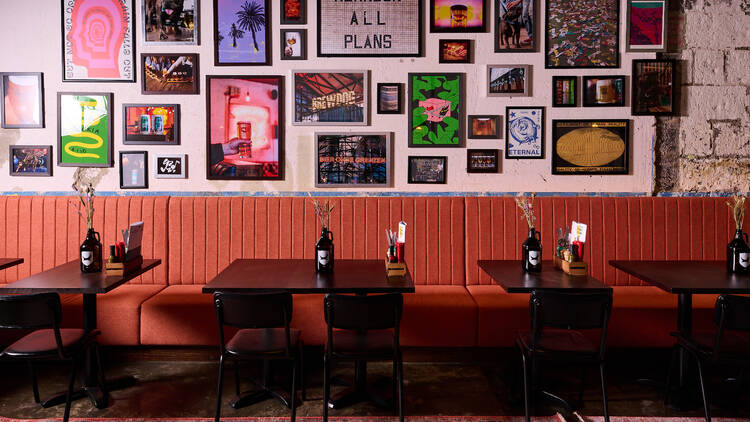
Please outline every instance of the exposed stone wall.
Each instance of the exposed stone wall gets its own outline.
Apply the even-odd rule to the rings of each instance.
[[[665,55],[680,60],[679,117],[657,119],[656,170],[656,192],[710,192],[731,191],[750,192],[750,0],[683,0],[681,4],[674,4],[670,13],[670,53]]]

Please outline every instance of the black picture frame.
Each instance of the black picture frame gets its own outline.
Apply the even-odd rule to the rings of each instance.
[[[552,2],[564,0],[545,0],[545,7],[544,47],[544,64],[546,69],[595,69],[620,68],[620,52],[619,48],[620,20],[621,13],[619,0],[609,0],[616,8],[616,15],[612,20],[615,24],[615,33],[612,39],[615,44],[613,48],[614,56],[614,61],[604,66],[590,65],[552,65],[549,60],[550,50],[552,47],[549,35],[550,33],[550,25],[552,21],[550,13],[550,7]],[[581,8],[571,8],[566,6],[566,10],[576,11],[580,12],[584,9],[591,12],[600,17],[604,15],[601,7]],[[586,20],[578,19],[578,23]],[[581,53],[586,56],[585,52]]]
[[[473,139],[500,139],[500,128],[501,120],[499,115],[469,115],[467,120],[468,134],[468,138]],[[478,134],[475,130],[473,122],[480,119],[491,119],[494,123],[494,130],[489,134]]]
[[[392,186],[392,132],[315,132],[315,188],[360,188],[381,187],[386,188]],[[352,162],[337,162],[336,158],[347,158]]]
[[[44,97],[43,72],[0,72],[0,127],[8,129],[45,128],[44,103]],[[38,80],[37,84],[38,88],[37,93],[39,123],[8,123],[6,117],[6,96],[8,93],[8,78],[13,76],[28,77],[36,77]]]
[[[578,107],[578,76],[552,76],[552,107]],[[568,81],[568,101],[565,102],[564,83]],[[572,83],[573,88],[571,90],[570,87]]]
[[[296,29],[288,28],[281,28],[279,41],[280,47],[280,60],[307,60],[307,43],[308,45],[307,36],[307,29],[302,28]],[[300,37],[299,43],[301,55],[298,57],[285,55],[286,43],[286,33],[299,33]]]
[[[180,128],[180,104],[155,104],[149,103],[145,104],[141,103],[126,103],[122,105],[122,143],[125,145],[164,145],[169,146],[176,145],[180,145],[180,137],[181,133]],[[148,133],[128,134],[128,125],[134,123],[128,120],[128,110],[132,108],[171,108],[173,115],[172,131],[171,135],[173,140],[172,142],[167,141],[169,135],[169,131],[165,134],[152,133],[153,131],[154,117],[150,115],[150,120]],[[140,121],[135,124],[141,125]]]
[[[464,146],[465,142],[465,126],[466,107],[464,103],[466,102],[465,87],[466,81],[464,73],[454,72],[431,72],[423,73],[408,73],[407,112],[409,120],[408,147],[425,148],[460,148]],[[443,122],[426,121],[421,123],[414,123],[415,111],[419,106],[420,100],[415,97],[415,80],[419,78],[458,78],[458,93],[450,95],[458,98],[457,111],[451,114],[451,117],[456,119],[458,123],[455,135],[457,142],[453,143],[425,143],[415,142],[414,130],[419,130],[423,126],[427,126],[427,133],[440,133],[436,130],[443,128],[439,124]],[[427,92],[434,94],[430,96],[424,95],[430,99],[438,97],[435,93],[437,87],[433,86],[433,89]]]
[[[313,70],[292,70],[292,98],[294,102],[293,116],[291,124],[295,126],[368,126],[370,115],[369,70]],[[353,96],[346,101],[334,100],[329,101],[323,98],[338,93]],[[316,101],[319,106],[315,107]],[[359,95],[361,90],[361,100]]]
[[[626,79],[626,75],[602,75],[600,76],[583,76],[581,85],[582,95],[582,101],[583,107],[624,107],[626,103],[626,99],[625,99],[627,88]],[[600,89],[594,85],[593,92],[589,85],[590,82],[599,80],[612,80],[615,91],[612,102],[598,102],[599,100],[595,97],[600,94]],[[618,99],[617,89],[618,83],[620,88],[619,98]],[[602,95],[608,95],[605,91]]]
[[[148,151],[120,151],[119,154],[120,159],[119,162],[119,175],[120,189],[148,189]],[[143,183],[140,184],[136,183],[125,184],[124,165],[124,158],[129,155],[142,157],[140,159],[143,165],[142,169],[143,175]]]
[[[140,57],[141,71],[141,95],[196,95],[200,93],[200,78],[199,55],[194,53],[177,53],[173,54],[165,53],[141,53]],[[157,73],[146,66],[146,61],[148,57],[169,57],[170,59],[176,57],[178,61],[182,57],[189,57],[192,65],[192,80],[190,89],[178,90],[158,90],[148,86],[152,84],[157,84],[160,77],[164,80],[164,77],[156,74]],[[165,84],[175,82],[167,82],[161,81]],[[177,85],[164,85],[170,87]]]
[[[57,92],[57,165],[61,167],[112,167],[114,163],[114,153],[113,149],[114,141],[114,126],[113,122],[114,116],[114,110],[113,93],[97,92]],[[61,103],[63,96],[88,97],[100,96],[105,98],[107,103],[107,125],[105,130],[107,136],[106,145],[107,157],[105,161],[100,163],[84,163],[64,161],[63,152],[65,149],[62,138],[63,137],[62,130],[63,126],[62,119],[62,107]]]
[[[630,120],[608,119],[584,119],[560,120],[552,119],[552,148],[551,171],[553,175],[618,175],[629,174],[629,166],[631,126]],[[611,154],[613,158],[609,161],[605,161],[598,164],[584,165],[595,159],[594,154],[600,149],[599,153]],[[569,150],[578,151],[584,150],[588,156],[580,157],[581,154],[568,156],[560,155],[561,150],[564,154],[567,144],[574,144]],[[584,129],[579,135],[578,142],[596,143],[594,145],[576,146],[576,135],[565,137],[577,129]],[[622,144],[616,147],[623,147],[618,156],[613,154],[612,142],[618,142],[612,134],[617,135]],[[582,162],[567,161],[574,158]],[[563,148],[558,146],[564,142]],[[610,159],[605,155],[604,160]]]
[[[499,167],[499,154],[497,149],[467,149],[467,173],[498,173]],[[478,164],[474,158],[490,159],[491,161],[489,167],[486,163]]]
[[[482,0],[482,23],[481,27],[476,27],[468,28],[470,27],[458,28],[446,28],[435,26],[435,4],[436,0],[430,0],[429,9],[429,15],[430,33],[487,33],[487,23],[489,11],[489,0]],[[457,0],[448,0],[453,1],[458,5],[465,6],[465,1]]]
[[[447,156],[408,156],[408,178],[407,182],[410,184],[446,184],[447,164]],[[420,160],[438,160],[442,161],[442,172],[438,175],[439,177],[435,180],[416,179],[420,176],[415,173],[414,163]]]
[[[465,39],[440,39],[439,42],[438,55],[439,63],[444,64],[468,64],[472,63],[471,40]],[[465,58],[461,59],[447,59],[445,56],[445,50],[448,48],[449,44],[461,44],[466,52]]]
[[[280,4],[279,8],[280,12],[280,25],[303,25],[307,24],[307,0],[297,0],[300,4],[300,18],[298,19],[287,18],[286,15],[287,0],[280,0]]]
[[[545,107],[541,106],[506,106],[505,125],[505,159],[543,159],[545,156],[545,140],[546,136],[545,129],[546,121],[545,112]],[[515,140],[517,136],[511,133],[515,130],[516,123],[514,123],[516,119],[511,116],[512,110],[531,111],[537,110],[541,111],[539,121],[530,123],[536,126],[533,130],[538,134],[539,153],[535,154],[521,155],[523,154],[514,155],[511,143],[511,139]],[[529,129],[529,125],[527,122],[526,128],[521,134],[528,135]]]
[[[668,116],[676,114],[676,109],[677,105],[675,100],[677,85],[676,81],[677,65],[677,61],[673,59],[637,59],[632,61],[631,88],[631,114],[635,116]],[[652,105],[642,104],[642,99],[648,89],[656,89],[655,96],[659,96],[663,100],[662,92],[669,88],[669,106],[667,110],[658,110],[663,104]],[[666,65],[672,75],[665,78],[658,75],[647,75],[638,67],[651,65]],[[669,80],[669,87],[660,86],[661,81]],[[643,78],[643,84],[639,83]],[[658,108],[654,112],[653,108]]]
[[[265,51],[265,56],[263,62],[224,62],[220,61],[219,48],[220,40],[218,36],[219,20],[219,13],[218,0],[213,0],[213,13],[214,65],[217,66],[271,66],[271,55],[272,48],[271,23],[270,0],[263,0],[264,7],[265,37],[258,40],[263,42]],[[249,33],[243,36],[251,36]],[[222,39],[228,35],[224,34]]]
[[[627,3],[626,38],[626,52],[663,52],[667,51],[669,19],[669,0],[654,0],[657,2],[663,2],[662,39],[662,47],[634,47],[631,43],[632,28],[631,13],[633,6],[633,0],[628,0]],[[639,0],[635,2],[643,2],[654,3],[649,0]]]
[[[506,43],[503,49],[501,42],[505,41],[501,36],[502,27],[501,23],[506,23],[501,20],[500,13],[502,0],[493,0],[494,6],[494,32],[493,36],[494,48],[494,53],[515,53],[538,52],[539,24],[538,0],[531,0],[532,4],[532,12],[530,16],[532,23],[532,33],[537,35],[532,37],[532,41],[528,48],[509,48],[510,44]],[[520,23],[523,18],[523,15],[521,11],[521,16],[518,17],[519,24],[522,30],[524,25]],[[519,4],[518,7],[522,9],[522,4]],[[523,41],[521,38],[519,41]],[[514,32],[515,35],[515,27]]]
[[[48,177],[52,176],[54,164],[54,159],[52,153],[52,145],[9,145],[9,170],[10,176],[35,177]],[[37,150],[42,149],[46,149],[45,157],[46,163],[46,170],[42,172],[36,172],[14,171],[15,165],[15,156],[14,152],[18,150],[23,150],[25,149],[33,149]]]
[[[402,114],[403,110],[403,83],[378,83],[377,86],[376,98],[377,106],[377,114]],[[397,91],[397,104],[395,109],[386,109],[382,100],[382,94],[384,89],[389,88],[393,88],[395,87]]]

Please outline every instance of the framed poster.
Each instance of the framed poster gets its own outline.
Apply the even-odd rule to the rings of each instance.
[[[391,133],[386,133],[366,133],[315,133],[316,143],[316,187],[391,187],[391,175],[392,171],[391,158]]]
[[[408,156],[408,184],[446,184],[447,156]]]
[[[10,176],[52,176],[52,145],[10,145],[9,149],[10,155],[9,159],[10,165]]]
[[[530,96],[530,72],[531,65],[487,65],[487,97],[505,97],[526,96]]]
[[[148,188],[148,151],[120,151],[120,164],[119,168],[120,172],[120,189],[144,189]]]
[[[471,63],[471,45],[470,40],[446,39],[439,39],[439,63]]]
[[[123,104],[123,144],[164,145],[180,145],[180,104]]]
[[[496,115],[469,115],[468,118],[469,138],[478,139],[500,139],[500,116]]]
[[[136,67],[134,34],[133,29],[134,0],[63,0],[62,5],[62,33],[63,81],[84,82],[135,82]]]
[[[458,33],[477,32],[486,32],[487,27],[486,23],[490,0],[430,0],[430,32],[454,32]]]
[[[367,125],[368,107],[368,74],[367,70],[343,71],[326,71],[312,70],[310,71],[293,71],[294,95],[295,107],[293,125]]]
[[[505,134],[506,140],[505,159],[542,159],[544,156],[544,127],[545,123],[544,112],[544,107],[506,107],[506,127]]]
[[[494,50],[496,53],[517,52],[537,52],[537,36],[538,32],[536,15],[538,2],[535,0],[494,0],[495,4]]]
[[[281,0],[281,9],[280,24],[285,25],[283,24],[302,25],[307,24],[307,0]]]
[[[620,107],[625,106],[625,95],[626,77],[621,75],[615,76],[606,75],[604,76],[583,76],[582,83],[583,91],[582,98],[584,107]]]
[[[409,147],[461,147],[463,142],[465,112],[464,107],[464,73],[409,73],[409,111]]]
[[[213,0],[214,8],[214,62],[216,66],[229,65],[243,66],[254,65],[270,65],[270,23],[269,0]]]
[[[199,66],[197,54],[141,54],[141,63],[142,75],[141,82],[142,86],[141,94],[160,94],[181,95],[198,94],[200,85],[199,80]]]
[[[199,45],[198,37],[200,0],[143,0],[141,19],[143,29],[142,38],[146,45],[166,44],[171,45]]]
[[[154,156],[154,178],[187,178],[187,154],[159,154]]]
[[[307,29],[280,29],[280,39],[282,43],[282,47],[280,53],[281,60],[307,60]]]
[[[383,2],[377,1],[369,2],[330,0],[317,0],[317,56],[323,57],[422,57],[423,26],[422,21],[422,0],[404,0]]]
[[[552,106],[555,107],[577,107],[578,102],[577,99],[577,76],[552,76],[552,99],[553,97]]]
[[[668,59],[646,59],[642,60],[633,60],[632,81],[631,114],[636,115],[671,115],[675,113],[675,73],[676,61]]]
[[[113,154],[112,93],[86,93],[58,92],[57,129],[58,146],[57,153],[59,166],[78,167],[111,167],[113,163]]]
[[[627,19],[627,26],[626,51],[631,52],[662,52],[666,51],[667,25],[668,5],[666,0],[628,0]]]
[[[630,126],[630,120],[552,120],[553,151],[552,156],[552,174],[561,175],[595,175],[628,174],[628,165]]]
[[[619,67],[619,18],[620,4],[619,0],[598,0],[595,5],[582,3],[578,6],[574,6],[567,0],[549,0],[545,2],[546,7],[545,48],[545,68],[614,68]]]
[[[402,83],[377,83],[377,114],[402,114]]]
[[[284,163],[283,142],[284,127],[283,90],[283,77],[274,75],[240,76],[222,76],[206,76],[207,104],[207,179],[212,180],[282,180]]]
[[[0,127],[9,129],[18,128],[44,128],[44,110],[43,77],[42,73],[22,72],[0,72],[0,123]]]
[[[499,168],[498,163],[498,149],[467,149],[467,173],[497,173]]]

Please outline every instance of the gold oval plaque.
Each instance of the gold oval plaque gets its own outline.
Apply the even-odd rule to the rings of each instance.
[[[623,139],[614,133],[603,128],[579,128],[569,132],[564,135],[557,141],[556,150],[559,157],[572,164],[584,167],[591,167],[602,166],[611,162],[622,156],[625,150],[625,143]]]

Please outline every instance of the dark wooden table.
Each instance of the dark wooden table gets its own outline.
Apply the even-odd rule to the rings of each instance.
[[[521,266],[521,262],[517,260],[479,260],[478,265],[498,284],[509,293],[529,293],[535,290],[546,290],[570,292],[591,292],[611,290],[611,287],[590,276],[571,276],[556,268],[553,261],[542,261],[542,271],[538,273],[525,272]]]
[[[91,331],[97,329],[96,304],[96,295],[106,293],[161,264],[161,259],[145,259],[139,270],[124,276],[107,276],[105,272],[93,273],[81,273],[79,260],[72,261],[7,285],[0,288],[0,294],[23,294],[51,292],[83,295],[83,322],[85,331]],[[136,380],[132,377],[125,377],[111,380],[104,385],[100,382],[99,367],[90,349],[85,356],[85,375],[83,387],[75,392],[73,398],[76,399],[88,396],[97,408],[103,408],[107,406],[108,392],[133,385]],[[66,392],[60,392],[42,401],[42,406],[47,407],[65,402]]]
[[[0,258],[0,270],[1,270],[18,265],[24,262],[23,258]]]
[[[387,277],[384,260],[335,260],[333,273],[316,273],[314,260],[292,259],[237,259],[202,288],[204,293],[212,293],[217,291],[236,292],[286,291],[295,294],[346,293],[362,295],[377,293],[412,293],[416,290],[409,271],[404,277]],[[355,377],[351,387],[329,400],[329,406],[333,408],[341,408],[363,401],[372,401],[384,407],[388,403],[368,389],[366,362],[360,361],[355,366]],[[290,405],[283,392],[272,390],[268,384],[268,370],[264,374],[264,387],[261,391],[239,396],[231,402],[232,407],[239,408],[273,396]]]

